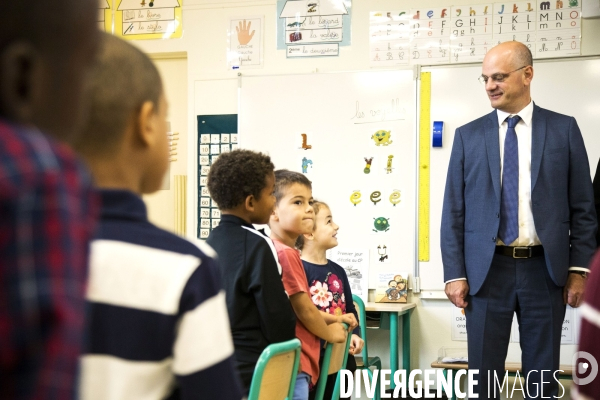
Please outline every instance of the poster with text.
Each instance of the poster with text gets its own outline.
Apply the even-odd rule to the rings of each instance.
[[[466,317],[465,316],[464,309],[452,306],[451,336],[452,340],[457,341],[467,341]]]
[[[264,17],[258,17],[236,18],[230,20],[228,36],[227,69],[263,68],[263,33]]]
[[[366,249],[361,249],[339,248],[337,247],[328,251],[327,258],[343,267],[346,272],[352,293],[352,294],[357,295],[366,303],[368,300],[368,280],[369,258],[369,251]]]
[[[348,46],[351,42],[351,0],[277,0],[277,49],[286,49],[286,58],[335,56],[339,55],[339,46]]]
[[[167,39],[180,38],[182,35],[182,4],[183,0],[115,0],[117,5],[115,10],[114,33],[115,35],[128,40],[151,39]]]

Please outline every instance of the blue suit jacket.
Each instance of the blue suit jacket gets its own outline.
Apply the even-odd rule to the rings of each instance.
[[[581,133],[574,118],[534,106],[532,121],[531,192],[533,215],[536,231],[544,247],[546,263],[551,277],[558,286],[566,285],[569,266],[586,267],[595,250],[596,219],[593,192],[587,155]],[[441,247],[445,281],[466,277],[470,287],[470,294],[476,294],[484,282],[490,267],[495,248],[499,224],[501,189],[500,171],[499,130],[496,110],[461,127],[456,130],[448,171],[444,198],[441,228]]]

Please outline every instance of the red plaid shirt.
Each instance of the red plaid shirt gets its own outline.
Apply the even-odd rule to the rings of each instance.
[[[76,391],[75,382],[84,324],[84,294],[87,275],[88,244],[91,237],[98,205],[88,174],[68,147],[57,144],[38,132],[14,125],[0,119],[0,399],[72,399]]]

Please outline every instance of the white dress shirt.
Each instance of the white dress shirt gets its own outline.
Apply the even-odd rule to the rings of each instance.
[[[519,183],[518,196],[519,200],[518,211],[519,237],[513,242],[507,245],[498,238],[497,245],[522,246],[532,246],[541,244],[540,240],[536,232],[535,227],[532,210],[531,193],[531,163],[533,103],[531,100],[528,105],[516,114],[510,114],[501,110],[497,110],[498,121],[499,125],[499,140],[501,171],[500,179],[502,183],[502,178],[504,155],[504,145],[508,124],[505,120],[510,116],[518,115],[521,119],[517,124],[515,128],[518,141]]]

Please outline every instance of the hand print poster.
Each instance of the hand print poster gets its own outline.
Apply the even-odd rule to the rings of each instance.
[[[264,18],[261,16],[257,17],[237,18],[230,20],[228,36],[227,65],[227,69],[259,68],[263,68],[263,30]]]

